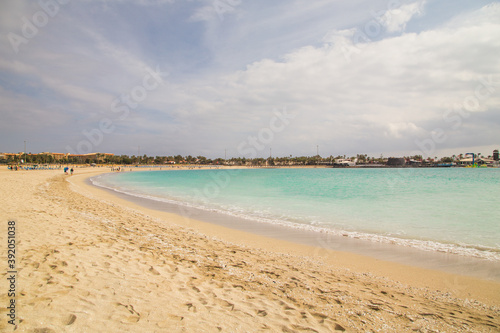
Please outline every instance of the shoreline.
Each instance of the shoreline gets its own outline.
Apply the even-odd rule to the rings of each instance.
[[[0,171],[0,179],[5,190],[0,195],[4,203],[0,210],[1,219],[17,220],[19,242],[19,272],[17,322],[20,331],[167,331],[172,332],[193,331],[222,332],[247,331],[377,331],[396,332],[434,329],[441,331],[488,331],[500,329],[500,283],[388,262],[354,254],[328,250],[273,239],[142,207],[85,183],[85,178],[108,171],[81,168],[72,176],[65,176],[59,171],[22,171],[15,174]],[[3,277],[0,288],[7,291],[7,281]],[[9,329],[4,318],[0,323],[0,329]],[[0,253],[5,258],[7,250],[2,246]],[[2,294],[1,301],[6,304],[7,296]],[[6,234],[4,229],[0,235],[2,242]]]
[[[471,255],[423,249],[409,245],[404,245],[397,242],[380,241],[358,237],[346,236],[334,233],[326,233],[315,230],[309,230],[286,225],[281,225],[264,222],[214,211],[157,200],[119,191],[103,186],[93,184],[89,177],[85,181],[86,185],[99,188],[106,192],[142,207],[183,216],[199,221],[274,239],[288,241],[293,243],[311,246],[317,248],[316,252],[328,249],[361,255],[377,260],[381,260],[454,274],[469,276],[482,279],[500,282],[500,261],[476,257]]]
[[[288,239],[289,234],[283,235],[279,226],[272,231],[273,236],[251,232],[256,229],[243,230],[218,223],[217,217],[220,213],[206,214],[205,210],[201,214],[195,210],[187,212],[184,207],[181,211],[174,206],[174,212],[167,210],[161,210],[156,203],[149,199],[137,200],[138,198],[94,185],[90,181],[91,176],[80,176],[68,180],[76,180],[75,185],[85,188],[88,192],[106,199],[141,211],[151,216],[165,220],[171,219],[181,226],[191,228],[205,235],[243,246],[258,247],[268,251],[288,253],[292,252],[296,255],[305,256],[319,257],[329,262],[336,261],[342,258],[343,265],[349,269],[374,272],[393,279],[406,281],[411,280],[411,284],[417,283],[422,287],[435,287],[439,289],[444,288],[449,282],[443,284],[438,281],[445,276],[449,279],[455,279],[459,277],[466,279],[475,279],[500,285],[499,271],[489,272],[486,268],[487,275],[493,274],[493,278],[488,278],[458,273],[451,262],[444,270],[437,268],[442,261],[438,258],[450,256],[458,260],[459,265],[462,260],[466,262],[471,259],[475,262],[485,263],[487,267],[492,263],[482,259],[470,258],[457,255],[449,255],[441,253],[433,253],[400,246],[399,248],[410,252],[410,257],[402,259],[415,258],[416,254],[424,255],[419,264],[415,265],[399,261],[391,253],[391,249],[398,246],[390,244],[380,244],[368,241],[335,236],[335,239],[342,241],[342,245],[349,243],[356,245],[363,244],[370,249],[379,248],[379,252],[374,256],[366,255],[366,248],[358,251],[352,246],[350,251],[313,246],[309,243],[302,243]],[[471,267],[470,272],[484,274],[483,267]],[[228,216],[224,220],[234,220],[234,217]],[[422,279],[422,273],[428,275]],[[500,306],[500,294],[497,302]],[[108,172],[106,172],[100,172],[94,176]],[[411,278],[416,274],[418,278]],[[207,216],[212,214],[212,218]],[[495,263],[497,267],[500,263]]]

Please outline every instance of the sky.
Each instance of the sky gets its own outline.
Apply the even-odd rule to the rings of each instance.
[[[500,146],[500,2],[477,0],[272,0],[42,0],[38,1],[2,0],[0,6],[0,152],[22,152],[45,152],[81,153],[100,152],[133,155],[166,156],[170,155],[222,157],[314,156],[318,151],[321,156],[367,154],[374,157],[420,155],[431,157],[473,152],[487,156]]]

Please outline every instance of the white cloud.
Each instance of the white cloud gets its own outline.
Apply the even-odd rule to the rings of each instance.
[[[420,128],[413,123],[408,123],[404,122],[398,123],[392,123],[390,121],[387,125],[387,131],[384,132],[385,136],[392,138],[399,139],[405,137],[411,136],[415,136],[423,133],[425,131],[421,128]]]
[[[420,0],[413,3],[402,5],[401,7],[389,10],[388,9],[380,19],[382,25],[386,28],[388,32],[400,32],[404,31],[408,22],[416,15],[422,14],[423,9],[426,2],[425,0]]]
[[[245,132],[256,132],[263,123],[253,121],[254,118],[267,119],[273,107],[287,105],[290,110],[300,113],[300,124],[295,124],[283,135],[288,145],[294,146],[317,141],[329,143],[341,142],[353,150],[361,150],[367,140],[372,140],[371,144],[381,150],[390,145],[396,148],[400,143],[413,150],[413,139],[433,134],[427,123],[441,120],[447,104],[462,103],[467,96],[473,95],[481,77],[490,73],[500,73],[500,62],[495,55],[500,53],[500,24],[491,18],[486,25],[483,18],[481,26],[465,23],[455,29],[443,28],[418,34],[405,34],[401,36],[367,43],[353,58],[351,62],[347,62],[339,44],[328,45],[321,47],[303,47],[284,56],[282,62],[266,59],[255,63],[227,78],[231,86],[220,89],[215,98],[222,101],[216,108],[212,103],[198,104],[197,109],[204,109],[212,116],[226,115],[228,124],[235,121],[232,110],[240,110],[237,116],[248,120],[251,125],[236,124],[231,130]],[[500,107],[499,100],[494,96],[482,100],[478,112]],[[500,14],[500,6],[492,6],[486,20],[491,16],[491,9]],[[332,35],[345,39],[346,33],[341,31]],[[400,142],[386,141],[391,138],[406,138]],[[463,50],[475,50],[470,53]]]

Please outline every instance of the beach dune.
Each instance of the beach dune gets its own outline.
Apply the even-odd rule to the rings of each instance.
[[[84,179],[104,169],[77,169],[74,176],[63,175],[61,171],[0,171],[1,270],[0,295],[0,330],[27,332],[358,332],[407,332],[453,331],[500,332],[500,283],[394,264],[340,252],[326,251],[252,235],[187,219],[181,216],[142,208],[84,184]],[[6,307],[9,303],[7,273],[7,221],[16,221],[16,266],[18,273],[16,288],[16,326],[9,324]]]

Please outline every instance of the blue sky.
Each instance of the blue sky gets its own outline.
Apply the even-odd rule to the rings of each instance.
[[[50,0],[32,1],[6,0],[0,3],[0,152],[16,152],[24,150],[24,140],[30,152],[112,152],[118,154],[137,154],[160,155],[194,155],[239,157],[268,156],[271,147],[274,156],[315,155],[318,146],[322,156],[364,153],[374,156],[421,154],[432,157],[470,152],[489,154],[500,146],[500,2],[496,1],[398,0],[313,1],[180,0]],[[280,124],[278,114],[290,116]]]

